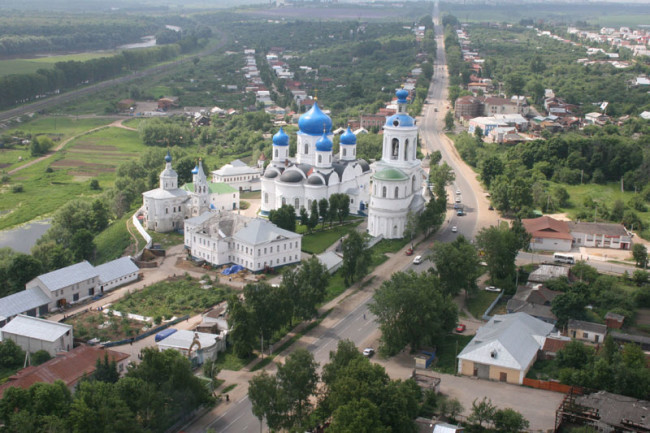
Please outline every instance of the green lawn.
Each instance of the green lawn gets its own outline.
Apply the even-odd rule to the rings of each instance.
[[[256,355],[252,355],[252,356],[246,359],[241,359],[236,356],[232,353],[232,347],[229,347],[225,352],[219,353],[216,361],[215,366],[221,370],[225,370],[238,371],[256,358]]]
[[[302,243],[302,251],[312,254],[319,254],[325,251],[330,246],[353,230],[359,225],[361,221],[354,223],[341,226],[335,226],[330,229],[327,229],[323,231],[318,231],[318,229],[312,234],[303,236]]]
[[[485,291],[479,289],[476,295],[466,300],[466,304],[467,308],[473,317],[480,320],[484,313],[491,303],[495,300],[499,293]]]
[[[115,221],[106,229],[96,236],[94,240],[96,247],[96,255],[93,263],[98,265],[122,256],[126,248],[132,245],[133,240],[127,229],[126,224],[128,220],[132,217],[132,213],[127,213],[120,219]],[[130,253],[133,254],[132,250]]]
[[[435,365],[432,369],[441,373],[454,374],[457,372],[457,364],[456,357],[469,342],[473,337],[469,335],[447,334],[437,346]]]
[[[53,68],[56,62],[75,61],[84,61],[96,58],[107,57],[114,55],[116,53],[106,52],[100,53],[86,53],[41,57],[29,59],[16,59],[0,60],[0,76],[15,74],[35,73],[38,69],[48,69]]]

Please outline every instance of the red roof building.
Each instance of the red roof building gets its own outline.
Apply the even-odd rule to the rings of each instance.
[[[570,251],[572,246],[573,238],[570,231],[569,226],[566,221],[559,221],[547,216],[531,219],[523,219],[522,223],[527,232],[531,235],[530,250],[560,251]]]

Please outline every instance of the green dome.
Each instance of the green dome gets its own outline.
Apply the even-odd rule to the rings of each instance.
[[[407,180],[408,176],[401,171],[397,169],[393,168],[388,168],[377,172],[374,175],[374,179],[378,180],[387,181],[398,181]]]

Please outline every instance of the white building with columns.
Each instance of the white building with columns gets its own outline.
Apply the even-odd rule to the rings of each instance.
[[[147,229],[159,232],[167,232],[183,228],[183,223],[186,218],[197,216],[211,209],[224,210],[236,210],[239,206],[239,191],[224,183],[216,183],[208,182],[202,164],[201,159],[192,171],[193,182],[180,187],[178,185],[178,174],[172,169],[172,158],[168,150],[165,160],[165,169],[161,172],[159,188],[144,192],[143,197],[144,219],[143,224]]]
[[[423,210],[425,203],[422,186],[424,177],[424,172],[421,166],[421,161],[416,157],[418,128],[415,124],[415,120],[406,113],[408,91],[401,89],[396,92],[398,109],[397,113],[388,117],[383,128],[384,132],[382,154],[382,159],[374,164],[375,171],[372,176],[372,187],[368,217],[368,231],[371,236],[382,236],[389,239],[403,238],[408,212],[418,214]]]
[[[312,108],[299,118],[297,137],[297,150],[295,158],[289,155],[289,137],[281,128],[273,137],[273,145],[272,158],[261,179],[261,215],[268,215],[271,210],[277,209],[286,204],[294,206],[297,214],[303,206],[309,211],[313,201],[318,201],[324,198],[328,199],[334,193],[345,193],[350,197],[350,213],[364,215],[368,205],[370,179],[371,173],[369,163],[356,157],[356,137],[349,127],[340,137],[340,150],[337,155],[333,154],[332,131],[332,119],[321,111],[316,101]]]

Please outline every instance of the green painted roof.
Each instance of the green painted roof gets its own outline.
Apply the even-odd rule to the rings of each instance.
[[[215,193],[218,194],[223,194],[234,193],[238,190],[225,183],[216,183],[208,182],[209,189],[211,194]],[[188,183],[183,185],[182,189],[191,192],[194,190],[193,183]]]
[[[394,181],[407,180],[408,176],[401,171],[397,169],[393,168],[388,168],[383,170],[379,171],[374,174],[374,179],[388,181]]]

